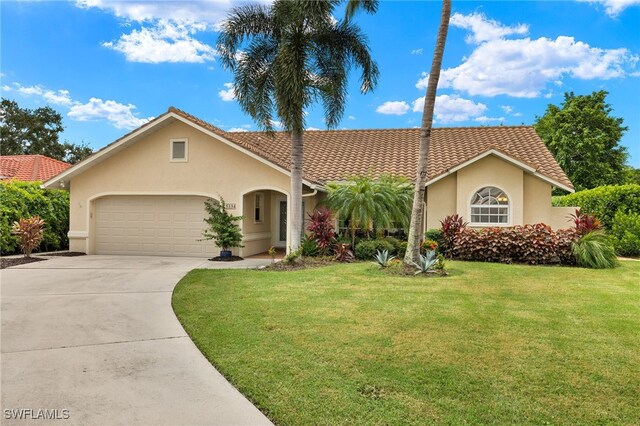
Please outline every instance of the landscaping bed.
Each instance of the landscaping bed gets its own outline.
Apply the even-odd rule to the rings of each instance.
[[[369,262],[331,265],[327,267],[284,272],[225,270],[194,270],[179,282],[173,296],[173,307],[185,330],[211,363],[276,424],[640,424],[640,369],[640,342],[636,336],[640,325],[640,307],[637,302],[640,262],[623,261],[618,268],[605,270],[447,261],[448,276],[423,279],[389,275]]]
[[[0,258],[0,269],[3,269],[15,266],[32,263],[47,260],[47,259],[35,257],[25,258],[27,257],[14,257],[10,258]]]

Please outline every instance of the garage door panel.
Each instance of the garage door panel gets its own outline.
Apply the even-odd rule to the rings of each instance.
[[[217,249],[211,241],[199,241],[202,237],[202,232],[206,225],[203,220],[206,215],[204,208],[205,197],[185,196],[113,196],[96,200],[95,209],[95,250],[97,254],[116,254],[180,256],[196,256],[201,257],[213,255]]]

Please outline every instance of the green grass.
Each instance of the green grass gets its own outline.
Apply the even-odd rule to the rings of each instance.
[[[424,278],[385,275],[370,264],[341,264],[320,269],[289,272],[194,270],[177,285],[173,298],[174,309],[189,335],[213,365],[276,424],[291,424],[640,424],[640,262],[627,261],[613,270],[447,262],[451,276]]]

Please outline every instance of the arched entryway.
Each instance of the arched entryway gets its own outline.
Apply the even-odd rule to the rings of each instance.
[[[289,227],[287,222],[288,212],[288,193],[274,187],[260,187],[246,191],[242,196],[242,212],[243,218],[241,226],[243,235],[243,247],[240,254],[245,257],[266,253],[270,247],[275,247],[285,252],[288,245]]]

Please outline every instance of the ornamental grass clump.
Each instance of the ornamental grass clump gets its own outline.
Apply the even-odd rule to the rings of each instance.
[[[580,266],[597,269],[613,268],[619,265],[611,239],[603,231],[593,231],[584,235],[577,241],[572,244],[572,251],[576,259],[577,264]]]
[[[38,247],[43,239],[45,222],[38,216],[35,216],[27,218],[22,218],[12,224],[12,234],[17,235],[18,239],[18,243],[25,257],[30,258],[32,251]]]

